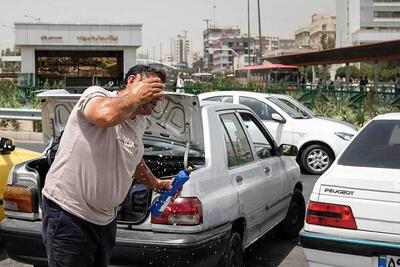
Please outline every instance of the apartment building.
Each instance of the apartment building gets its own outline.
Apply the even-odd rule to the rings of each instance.
[[[220,28],[213,26],[215,27],[207,28],[203,33],[204,55],[204,62],[206,70],[213,70],[214,62],[214,52],[221,48],[221,43],[220,38],[240,38],[240,29],[238,28],[226,27],[228,28]],[[216,54],[217,57],[221,57],[221,55]],[[219,65],[222,63],[220,61]]]
[[[223,38],[219,39],[216,43],[216,47],[214,47],[213,55],[213,59],[212,70],[217,71],[222,71],[229,70],[233,71],[234,63],[234,58],[235,56],[239,57],[240,55],[254,55],[255,51],[255,38],[240,37],[236,38],[229,37],[227,38]],[[248,61],[248,56],[244,58]]]
[[[189,59],[190,47],[190,43],[189,39],[185,36],[178,35],[174,40],[175,44],[175,55],[174,57],[176,61],[176,65],[178,68],[185,69],[187,68],[189,61],[193,61]]]
[[[336,13],[337,17],[336,38],[336,47],[341,47],[389,40],[400,39],[400,0],[336,0]]]

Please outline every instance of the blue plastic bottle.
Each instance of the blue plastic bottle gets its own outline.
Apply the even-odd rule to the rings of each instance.
[[[169,203],[174,194],[178,192],[178,190],[182,187],[185,182],[189,180],[190,171],[188,170],[181,170],[176,176],[173,181],[172,184],[172,189],[164,191],[163,193],[155,198],[153,202],[149,208],[149,210],[153,216],[160,216]]]

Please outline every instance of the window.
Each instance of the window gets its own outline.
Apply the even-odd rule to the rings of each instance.
[[[324,32],[327,28],[327,25],[326,24],[322,24],[322,29]]]
[[[400,169],[400,120],[377,120],[372,122],[365,128],[360,133],[353,141],[343,153],[337,163],[341,165],[366,167],[379,168],[389,168]]]
[[[256,150],[256,153],[259,159],[269,158],[277,154],[275,150],[272,139],[269,136],[269,140],[267,137],[268,135],[263,127],[251,113],[241,112],[240,115],[244,121],[254,146]]]
[[[240,97],[239,99],[239,103],[247,106],[255,112],[258,117],[262,120],[272,120],[272,113],[278,113],[266,104],[256,99],[251,98],[247,97]]]
[[[236,156],[235,150],[233,146],[232,142],[228,134],[226,129],[223,126],[224,140],[225,140],[226,152],[228,163],[228,167],[231,167],[238,166],[238,160]]]
[[[228,160],[228,167],[233,167],[246,164],[255,161],[251,149],[250,144],[240,123],[238,119],[235,114],[231,113],[229,114],[224,114],[220,116],[225,132],[224,134],[226,147],[226,152]]]
[[[373,0],[374,3],[400,3],[400,0]]]
[[[286,104],[280,100],[274,97],[267,97],[267,99],[276,105],[291,117],[295,119],[305,119],[309,118],[309,117],[298,112],[294,109]]]
[[[217,97],[213,97],[204,99],[206,101],[213,101],[227,103],[233,103],[233,97],[231,96],[215,96]]]
[[[301,103],[294,100],[293,99],[293,103],[291,100],[283,98],[274,98],[282,102],[292,109],[299,113],[303,115],[307,118],[311,118],[315,116],[314,112],[313,112],[302,104]],[[269,98],[267,99],[271,100],[273,103],[274,101]]]
[[[374,14],[374,18],[383,19],[400,19],[400,12],[384,11],[375,11]]]

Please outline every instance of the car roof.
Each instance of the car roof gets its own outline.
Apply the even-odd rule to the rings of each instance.
[[[390,113],[379,115],[372,119],[375,120],[400,120],[400,112],[395,112],[397,113]]]
[[[259,97],[263,98],[267,96],[284,97],[291,97],[284,94],[280,94],[262,93],[250,91],[215,91],[213,92],[202,93],[198,95],[200,99],[216,96],[234,95],[249,96],[257,98]]]
[[[205,101],[200,101],[200,104],[202,108],[206,108],[204,107],[210,108],[214,108],[215,110],[222,109],[242,109],[251,110],[250,108],[244,105],[240,104],[227,103],[223,102],[210,101],[204,100]]]

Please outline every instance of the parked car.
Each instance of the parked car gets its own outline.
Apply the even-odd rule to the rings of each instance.
[[[3,205],[3,195],[5,187],[7,183],[8,174],[13,166],[22,162],[35,158],[37,158],[40,154],[36,152],[16,147],[14,140],[8,138],[2,137],[0,140],[0,221],[4,219],[5,217]]]
[[[388,267],[400,266],[400,123],[400,113],[393,113],[376,117],[363,127],[327,172],[319,178],[314,187],[308,205],[305,226],[300,238],[309,266]]]
[[[263,122],[278,144],[293,144],[299,148],[299,152],[296,159],[299,164],[305,173],[320,175],[326,171],[338,155],[347,145],[349,141],[356,132],[356,127],[350,124],[326,118],[317,117],[312,111],[288,95],[268,94],[240,91],[221,91],[199,94],[200,100],[216,101],[230,103],[237,103],[245,105],[251,108]]]
[[[134,181],[126,199],[119,207],[117,237],[112,259],[113,264],[149,263],[155,265],[213,266],[217,264],[224,266],[243,266],[243,250],[278,224],[283,236],[289,238],[296,237],[304,224],[305,206],[299,168],[293,157],[297,151],[296,146],[284,145],[278,147],[264,126],[250,109],[242,105],[211,103],[200,104],[198,97],[194,95],[168,93],[157,107],[155,112],[149,117],[144,139],[145,151],[144,159],[157,177],[170,178],[183,168],[192,167],[190,179],[183,187],[180,197],[170,203],[160,217],[151,217],[148,208],[156,194],[142,184]],[[6,191],[9,197],[4,200],[7,218],[0,224],[0,236],[7,254],[12,259],[37,266],[46,264],[46,256],[41,237],[41,190],[44,184],[46,174],[57,150],[58,141],[70,112],[79,97],[64,90],[51,90],[38,95],[42,105],[43,135],[50,145],[43,157],[16,166],[10,176]],[[245,125],[257,128],[259,132],[256,141]]]

